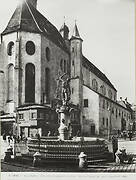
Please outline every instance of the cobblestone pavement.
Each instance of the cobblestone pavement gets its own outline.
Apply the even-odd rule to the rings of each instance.
[[[27,165],[25,165],[17,163],[12,164],[6,163],[2,161],[1,164],[1,171],[4,172],[79,172],[79,171],[78,167],[68,166],[63,166],[63,165],[58,167],[58,165],[50,166],[42,168],[35,168],[31,166]],[[114,163],[106,164],[108,163],[103,164],[93,165],[89,165],[87,169],[83,170],[85,172],[136,172],[136,162],[132,163],[134,164],[123,164],[117,165]],[[123,140],[119,140],[119,148],[124,147],[125,147],[128,153],[131,153],[136,155],[136,139],[135,141]],[[7,143],[5,142],[4,141],[1,145],[1,159],[3,159],[5,150],[7,147]]]
[[[19,164],[20,163],[10,163],[2,162],[1,165],[1,171],[4,172],[79,172],[82,171],[78,169],[78,167],[72,166],[63,166],[63,165],[58,167],[57,165],[51,166],[42,167],[38,167],[36,168],[31,166]],[[125,164],[117,165],[114,163],[109,163],[102,165],[89,165],[87,169],[82,170],[83,173],[84,172],[106,172],[104,173],[111,172],[127,172],[135,173],[136,171],[136,163],[130,164]]]
[[[115,165],[108,168],[103,171],[104,172],[136,172],[136,164],[126,164],[124,165]]]
[[[78,168],[74,167],[66,166],[57,167],[57,164],[56,166],[40,167],[34,167],[26,165],[18,164],[20,163],[16,163],[12,164],[14,163],[1,162],[1,172],[77,172],[79,171]]]

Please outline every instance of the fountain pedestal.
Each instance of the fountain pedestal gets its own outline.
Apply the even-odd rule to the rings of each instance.
[[[70,126],[70,117],[68,109],[69,109],[68,106],[63,106],[65,105],[61,106],[60,111],[59,109],[60,117],[60,127],[58,128],[59,134],[59,139],[62,140],[68,140],[71,135],[70,129],[69,124]]]

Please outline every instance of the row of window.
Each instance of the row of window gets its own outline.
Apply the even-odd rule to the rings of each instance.
[[[35,52],[35,46],[34,42],[30,41],[27,41],[26,45],[25,49],[26,47],[26,51],[28,55],[33,55]],[[65,74],[67,71],[67,61],[65,59],[61,59],[60,62],[60,68]],[[11,41],[11,43],[10,41],[7,47],[7,54],[10,56],[12,56],[13,52],[14,44],[15,43]],[[50,61],[51,57],[51,52],[49,48],[50,47],[46,47],[46,48],[45,52],[47,61]]]
[[[98,91],[98,83],[95,78],[94,80],[93,78],[92,82],[92,86],[93,90]],[[101,87],[100,85],[100,93],[105,96],[106,94],[106,88],[103,84]],[[108,96],[111,100],[113,98],[113,94],[111,90],[109,88],[108,92]],[[116,100],[116,96],[114,96],[114,100]]]
[[[27,41],[26,44],[25,48],[28,55],[34,55],[35,53],[35,48],[36,50],[34,42],[30,41]],[[14,44],[14,42],[12,41],[8,43],[7,50],[7,54],[10,56],[12,56],[13,52]],[[51,53],[49,47],[46,47],[45,54],[46,52],[46,57],[47,61],[50,61],[51,55]]]
[[[107,117],[105,120],[104,116],[102,120],[102,124],[105,128],[105,126],[108,127],[109,123],[109,119]]]
[[[110,109],[110,105],[111,106],[109,102],[103,99],[102,108],[105,109],[110,110],[112,114],[115,114],[117,119],[118,115],[120,118],[120,116],[124,117],[128,117],[126,118],[128,119],[132,118],[130,116],[130,114],[121,112],[121,110],[113,107]]]
[[[26,64],[25,71],[25,102],[28,103],[34,103],[35,101],[35,65],[31,63],[27,63],[29,64]],[[14,92],[14,68],[13,64],[10,64],[8,67],[8,75],[7,88],[8,86],[7,91],[7,99],[8,101],[12,101],[13,100]],[[51,69],[47,68],[45,70],[45,87],[46,101],[48,102],[50,98],[50,70]]]
[[[32,112],[31,115],[31,119],[36,119],[37,117],[37,113],[36,112]],[[43,113],[38,113],[38,118],[39,118],[43,119],[44,117],[44,113],[42,112]],[[21,113],[19,115],[19,120],[24,120],[24,115],[25,114]],[[47,113],[47,115],[48,115],[48,114]]]
[[[107,110],[111,111],[112,114],[116,115],[116,119],[119,115],[120,118],[120,116],[128,118],[127,119],[127,120],[131,118],[130,114],[128,113],[121,112],[121,110],[113,107],[111,109],[109,108],[110,106],[109,102],[105,100],[103,100],[103,107],[102,105],[103,109],[107,108]],[[88,99],[84,99],[83,103],[83,107],[88,107]]]

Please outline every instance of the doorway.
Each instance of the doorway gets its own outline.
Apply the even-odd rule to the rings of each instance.
[[[93,135],[95,135],[95,124],[91,124],[90,130],[90,134]]]

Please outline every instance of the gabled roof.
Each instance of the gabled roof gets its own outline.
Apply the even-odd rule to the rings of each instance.
[[[53,42],[58,46],[62,48],[63,50],[67,51],[67,47],[66,47],[64,39],[62,37],[55,26],[48,21],[40,12],[29,3],[28,3],[25,1],[18,5],[9,22],[6,28],[2,33],[1,35],[3,35],[14,32],[19,31],[23,31],[37,33],[41,33],[51,40]]]
[[[110,81],[106,76],[105,74],[104,74],[93,64],[85,57],[83,55],[83,62],[82,62],[84,67],[89,68],[92,73],[93,73],[102,80],[106,83],[112,88],[116,91],[117,91]]]

